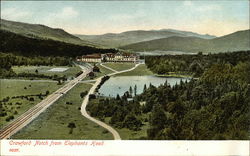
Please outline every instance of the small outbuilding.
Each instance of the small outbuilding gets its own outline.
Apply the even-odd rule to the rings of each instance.
[[[95,73],[93,72],[91,72],[87,75],[92,78],[95,76]]]
[[[93,68],[93,72],[100,72],[100,68],[95,65]]]

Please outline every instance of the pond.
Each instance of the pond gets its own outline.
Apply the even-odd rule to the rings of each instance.
[[[165,83],[166,79],[170,86],[172,86],[176,84],[176,83],[179,84],[181,80],[185,82],[186,80],[189,81],[189,78],[169,78],[165,77],[149,76],[120,76],[116,77],[112,77],[103,84],[99,90],[99,92],[101,96],[105,96],[116,97],[118,93],[121,97],[126,91],[129,91],[130,85],[132,88],[134,92],[134,87],[136,84],[137,88],[137,94],[141,94],[143,91],[145,83],[147,87],[151,84],[157,87]]]

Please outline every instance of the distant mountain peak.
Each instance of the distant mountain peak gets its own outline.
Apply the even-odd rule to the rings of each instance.
[[[199,34],[197,33],[172,29],[162,29],[158,30],[132,30],[119,33],[108,33],[101,35],[75,35],[77,36],[84,40],[85,40],[96,43],[106,46],[111,47],[118,47],[127,45],[140,42],[147,41],[175,36],[184,37],[196,37],[204,39],[211,39],[216,38],[216,36]]]
[[[163,31],[169,31],[173,32],[180,33],[192,36],[194,36],[206,39],[212,39],[218,37],[213,35],[212,35],[205,33],[207,34],[200,34],[195,32],[189,31],[180,30],[174,29],[160,29]]]
[[[241,51],[250,50],[250,30],[241,30],[243,31],[239,31],[223,36],[212,39],[203,39],[198,37],[192,36],[186,37],[176,36],[165,38],[148,41],[145,41],[128,45],[119,48],[121,48],[126,50],[130,50],[138,52],[145,51],[174,51],[193,52],[197,52],[201,51],[207,53],[229,52],[236,51]]]

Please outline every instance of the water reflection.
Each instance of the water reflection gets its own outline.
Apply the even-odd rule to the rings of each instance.
[[[184,81],[189,81],[189,79],[187,78],[171,78],[152,76],[120,76],[118,77],[112,77],[102,85],[102,86],[99,90],[99,92],[101,96],[107,96],[116,97],[117,93],[118,94],[121,96],[127,91],[129,91],[130,87],[131,87],[133,91],[136,84],[136,90],[137,94],[141,94],[143,91],[145,83],[147,87],[151,84],[157,87],[162,84],[163,84],[167,81],[170,85],[171,86],[176,85],[174,84],[179,84],[181,80]]]

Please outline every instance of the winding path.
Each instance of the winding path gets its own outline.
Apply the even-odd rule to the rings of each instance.
[[[95,83],[89,91],[87,95],[85,97],[82,103],[81,110],[82,115],[88,119],[92,121],[106,129],[111,133],[112,133],[112,134],[114,138],[114,140],[121,140],[121,138],[118,132],[113,128],[107,124],[96,119],[92,117],[87,113],[86,108],[89,101],[89,96],[90,94],[94,94],[95,90],[98,85],[99,83],[100,85],[101,80],[103,77],[103,76],[99,78],[97,78]],[[116,71],[111,68],[109,69],[116,72],[107,75],[111,76],[117,74],[131,71],[138,67],[141,64],[136,64],[134,67],[127,70],[120,71]],[[108,69],[110,68],[105,66],[101,64],[100,65],[102,66]]]

